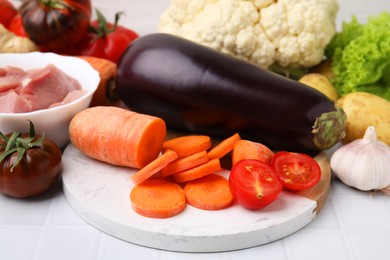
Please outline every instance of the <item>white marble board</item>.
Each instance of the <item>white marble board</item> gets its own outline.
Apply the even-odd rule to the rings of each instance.
[[[64,152],[63,161],[64,168],[62,174],[63,186],[66,199],[78,215],[90,224],[100,230],[120,239],[143,246],[172,251],[189,252],[212,252],[227,251],[248,248],[268,243],[287,236],[299,230],[312,221],[317,213],[317,201],[298,195],[284,191],[276,201],[266,208],[256,211],[247,210],[237,205],[218,211],[205,211],[187,205],[186,209],[178,215],[167,219],[159,219],[147,218],[139,215],[132,210],[129,195],[133,185],[129,178],[136,170],[114,166],[91,159],[84,155],[72,145],[68,145]],[[227,170],[220,174],[228,174]]]

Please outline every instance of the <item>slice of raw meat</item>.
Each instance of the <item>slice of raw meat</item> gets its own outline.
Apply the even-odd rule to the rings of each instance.
[[[79,82],[73,78],[69,76],[55,66],[51,64],[42,69],[29,71],[28,73],[22,80],[20,91],[20,95],[30,101],[33,111],[48,108],[51,104],[61,102],[70,91],[79,90],[81,89]]]
[[[19,113],[30,112],[31,110],[31,104],[24,98],[20,96],[14,91],[9,91],[0,95],[0,112],[3,113]]]

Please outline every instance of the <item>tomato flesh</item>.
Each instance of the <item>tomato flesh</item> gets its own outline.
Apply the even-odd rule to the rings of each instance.
[[[229,185],[231,192],[238,204],[239,204],[246,208],[255,210],[263,208],[275,201],[282,191],[282,185],[274,169],[265,163],[254,159],[244,159],[237,162],[233,167],[230,173],[229,180]]]
[[[307,189],[312,187],[318,183],[321,178],[321,171],[320,167],[316,161],[311,157],[305,154],[299,153],[281,151],[276,153],[272,161],[272,165],[283,182],[283,186],[287,189],[298,191]]]

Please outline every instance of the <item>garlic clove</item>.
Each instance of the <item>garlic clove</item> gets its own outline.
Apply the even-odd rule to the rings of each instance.
[[[374,126],[369,126],[366,130],[364,137],[362,139],[358,139],[339,148],[333,154],[330,161],[330,165],[333,172],[341,181],[347,185],[364,191],[373,190],[381,190],[390,186],[390,147],[386,144],[378,140],[376,136],[376,130]]]

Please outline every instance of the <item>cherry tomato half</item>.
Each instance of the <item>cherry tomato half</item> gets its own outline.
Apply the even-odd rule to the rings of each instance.
[[[252,159],[244,159],[237,162],[233,167],[230,173],[229,180],[229,185],[231,192],[238,204],[239,204],[248,209],[260,209],[265,207],[275,201],[282,191],[283,187],[274,169],[269,165],[258,160]]]
[[[307,189],[312,187],[318,183],[321,178],[321,170],[319,165],[313,158],[308,155],[300,153],[282,151],[276,153],[272,160],[272,164],[283,183],[283,186],[287,189],[294,190],[298,191]]]

